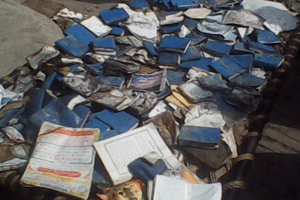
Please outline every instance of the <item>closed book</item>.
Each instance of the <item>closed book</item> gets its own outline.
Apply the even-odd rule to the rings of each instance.
[[[119,9],[109,10],[102,11],[100,14],[100,16],[105,23],[109,25],[114,24],[118,22],[126,21],[129,17],[129,16],[126,11],[122,8]]]
[[[103,23],[99,18],[95,16],[91,16],[91,17],[81,22],[81,24],[98,37],[103,37],[109,34],[111,32],[112,28],[104,24]]]
[[[219,57],[229,54],[232,48],[232,46],[228,45],[227,44],[215,41],[209,41],[201,48],[205,51],[206,51],[211,54]]]
[[[168,66],[174,66],[176,67],[180,65],[180,55],[179,53],[171,52],[160,52],[159,54],[158,63],[159,65]]]
[[[70,35],[55,42],[56,46],[62,50],[66,53],[72,56],[77,57],[81,57],[86,54],[89,50],[89,47],[84,44],[76,39],[73,35]]]
[[[130,130],[136,128],[139,122],[139,120],[138,119],[129,114],[124,111],[119,112],[115,112],[107,109],[95,114],[95,117],[99,119],[110,126],[115,130],[119,132],[120,133],[124,133]]]
[[[181,129],[180,134],[178,139],[179,145],[184,146],[188,146],[198,148],[204,148],[213,149],[217,148],[219,143],[221,140],[221,132],[219,128],[213,128],[201,127],[193,126],[183,125]]]
[[[64,32],[67,36],[72,35],[79,41],[85,45],[89,46],[88,45],[97,37],[94,34],[89,31],[84,27],[81,25],[77,23],[74,23]]]
[[[229,79],[241,73],[245,70],[242,65],[241,65],[230,56],[228,55],[227,55],[223,57],[222,58],[215,62],[211,63],[211,67],[215,70],[221,74],[226,78]]]
[[[118,27],[111,27],[112,29],[110,33],[112,35],[119,36],[123,36],[125,32],[126,31],[122,28]]]
[[[113,38],[96,38],[93,42],[93,48],[94,52],[104,55],[116,55],[116,47],[115,42]]]
[[[182,53],[185,53],[189,46],[191,42],[191,40],[186,38],[182,38],[171,36],[165,36],[162,40],[160,46],[159,45],[159,50],[164,51],[170,51]]]
[[[271,54],[257,53],[259,54],[255,54],[254,60],[254,64],[257,66],[259,66],[268,68],[272,69],[276,69],[281,65],[284,60],[284,56],[276,54]]]

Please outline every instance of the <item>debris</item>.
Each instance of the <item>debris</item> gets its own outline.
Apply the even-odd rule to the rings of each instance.
[[[99,16],[88,17],[65,9],[53,18],[59,24],[65,34],[65,38],[57,40],[54,47],[47,45],[34,54],[27,57],[28,64],[1,79],[0,94],[0,171],[18,170],[21,174],[25,165],[29,163],[21,181],[24,186],[41,187],[83,199],[98,197],[103,200],[137,199],[141,200],[176,199],[184,200],[199,199],[209,199],[218,200],[222,199],[220,183],[212,184],[211,175],[219,172],[226,173],[230,168],[231,159],[238,157],[237,144],[233,133],[234,125],[241,122],[245,126],[245,120],[258,106],[262,98],[261,92],[267,82],[266,76],[279,67],[285,58],[279,52],[285,43],[276,33],[294,28],[297,20],[282,4],[261,0],[248,1],[208,0],[130,0],[128,4],[120,3],[112,9],[101,12]]]
[[[188,10],[184,12],[184,16],[185,15],[190,18],[195,19],[205,19],[207,15],[208,16],[211,12],[211,10],[206,8],[192,8],[188,9]]]

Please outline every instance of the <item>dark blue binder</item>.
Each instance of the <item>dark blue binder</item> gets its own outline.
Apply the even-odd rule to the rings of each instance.
[[[200,58],[202,59],[191,61],[183,62],[181,63],[180,68],[185,69],[190,69],[192,67],[196,67],[200,69],[207,70],[208,72],[209,68],[209,65],[212,63],[213,59],[211,58]]]

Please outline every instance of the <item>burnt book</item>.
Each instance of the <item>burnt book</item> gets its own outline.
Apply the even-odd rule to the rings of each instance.
[[[254,64],[257,66],[259,66],[271,69],[276,69],[281,65],[284,60],[284,56],[276,54],[258,53],[259,54],[255,54],[254,59]]]
[[[113,38],[97,38],[92,42],[94,52],[98,54],[104,55],[115,56],[116,54],[116,47],[115,42]]]
[[[208,41],[202,48],[202,49],[210,54],[220,57],[225,55],[229,54],[232,48],[232,46],[226,44],[221,42],[213,41]]]
[[[217,149],[219,144],[221,140],[221,132],[219,128],[215,128],[201,127],[195,126],[183,125],[181,129],[180,134],[178,138],[178,142],[180,146],[188,146],[197,148],[212,149]]]
[[[178,67],[180,64],[181,58],[179,53],[171,52],[160,52],[159,54],[158,63],[159,65],[166,66]]]
[[[142,91],[148,91],[161,92],[165,89],[167,81],[167,71],[165,70],[163,70],[158,72],[150,74],[134,74],[129,84],[129,88],[133,90]]]

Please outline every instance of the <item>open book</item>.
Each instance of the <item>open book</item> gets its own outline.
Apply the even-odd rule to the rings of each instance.
[[[208,184],[192,184],[180,179],[173,177],[169,177],[160,175],[156,175],[154,182],[153,195],[151,200],[221,200],[222,194],[222,189],[220,183]]]
[[[115,185],[125,182],[131,179],[133,177],[129,171],[128,166],[133,160],[144,157],[150,154],[156,159],[163,159],[168,169],[173,169],[179,167],[180,163],[177,159],[172,153],[167,146],[152,123],[150,124],[108,139],[94,143],[95,148],[106,168],[112,180]]]

